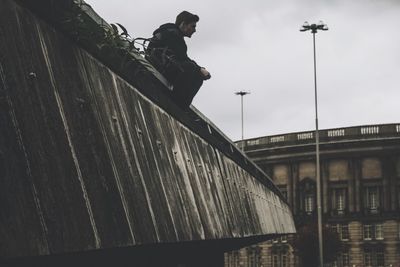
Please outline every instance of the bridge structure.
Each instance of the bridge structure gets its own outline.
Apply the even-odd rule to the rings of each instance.
[[[287,203],[269,177],[237,148],[218,128],[193,107],[184,113],[165,93],[170,89],[164,78],[134,49],[88,6],[83,1],[61,0],[43,0],[33,1],[1,0],[0,7],[0,263],[6,266],[206,266],[222,266],[224,252],[295,231],[292,215]]]

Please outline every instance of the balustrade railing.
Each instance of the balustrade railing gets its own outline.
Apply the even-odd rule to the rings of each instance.
[[[351,127],[331,129],[319,130],[320,142],[326,142],[338,140],[353,140],[371,138],[375,138],[393,136],[400,136],[400,124],[385,124],[381,125],[371,125]],[[301,132],[255,138],[236,142],[239,144],[248,147],[262,145],[279,146],[287,144],[294,144],[315,143],[315,131],[308,131],[306,132]]]

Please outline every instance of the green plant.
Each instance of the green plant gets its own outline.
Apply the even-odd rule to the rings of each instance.
[[[123,61],[126,61],[130,53],[138,50],[135,46],[126,28],[122,25],[118,23],[112,24],[99,24],[93,21],[85,12],[81,6],[86,4],[75,4],[71,9],[64,13],[63,19],[61,21],[62,28],[71,38],[84,46],[96,50],[101,53],[104,53],[110,56],[110,55],[114,54],[114,56],[123,54],[124,58]]]

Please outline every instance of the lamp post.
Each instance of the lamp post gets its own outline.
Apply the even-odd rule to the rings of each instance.
[[[243,141],[244,139],[244,127],[243,110],[243,96],[251,93],[249,92],[243,91],[239,91],[234,93],[237,95],[240,95],[241,97],[241,135],[242,151],[244,147]]]
[[[301,27],[300,31],[304,32],[310,30],[313,35],[313,43],[314,65],[314,72],[315,106],[315,120],[316,128],[315,132],[316,148],[316,169],[317,191],[317,204],[318,226],[318,231],[319,253],[319,257],[320,267],[323,267],[323,248],[322,225],[321,190],[320,165],[319,140],[318,118],[317,91],[317,87],[316,64],[316,57],[315,38],[315,34],[319,29],[324,31],[328,30],[328,26],[321,21],[317,24],[313,24],[309,25],[307,21]]]

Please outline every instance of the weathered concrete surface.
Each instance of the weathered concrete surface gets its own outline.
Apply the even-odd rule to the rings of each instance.
[[[0,5],[0,250],[0,257],[11,258],[144,245],[207,240],[235,240],[252,237],[258,238],[295,231],[291,213],[270,181],[257,170],[257,177],[247,170],[256,167],[243,157],[240,162],[213,144],[220,143],[230,145],[229,141],[210,136],[209,140],[202,134],[194,132],[191,124],[204,122],[190,122],[159,106],[130,84],[51,27],[11,0],[1,0]],[[208,128],[211,134],[216,129]],[[237,149],[230,147],[232,154]]]

